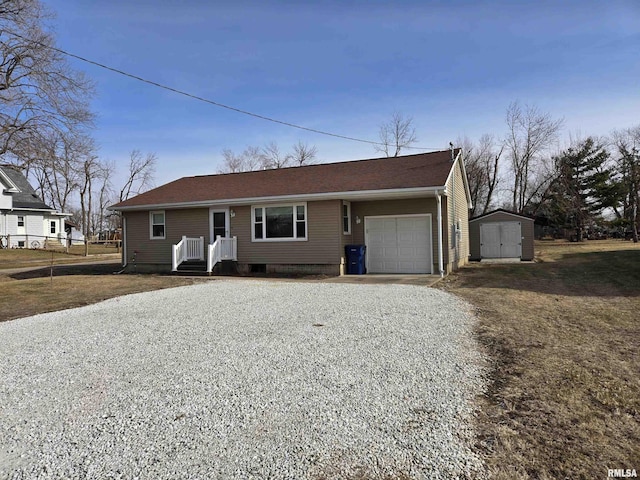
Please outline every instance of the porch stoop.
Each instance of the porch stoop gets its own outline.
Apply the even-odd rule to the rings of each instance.
[[[171,272],[175,275],[208,275],[207,268],[207,261],[200,261],[192,260],[183,262],[178,266],[177,271]],[[215,265],[211,274],[212,275],[234,275],[238,273],[237,265],[237,261],[231,261],[223,260]]]
[[[207,275],[207,261],[202,261],[192,260],[183,262],[178,266],[177,271],[171,272],[175,275]]]

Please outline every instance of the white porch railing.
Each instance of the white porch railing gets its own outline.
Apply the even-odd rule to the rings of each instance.
[[[219,262],[223,260],[237,260],[237,237],[225,238],[218,235],[214,243],[209,245],[208,249],[207,272],[211,273],[213,271],[213,267]]]
[[[178,267],[182,262],[190,260],[198,260],[202,261],[205,259],[204,250],[205,241],[203,236],[196,238],[191,238],[183,236],[181,241],[177,244],[172,246],[172,271],[177,271]]]

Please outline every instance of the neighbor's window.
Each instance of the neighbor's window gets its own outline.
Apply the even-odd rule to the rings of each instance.
[[[295,205],[283,205],[264,207],[253,207],[253,240],[306,240],[307,236],[307,223],[306,204],[297,204]]]
[[[351,234],[351,206],[350,202],[345,201],[342,205],[342,210],[343,232],[345,234]]]
[[[56,226],[57,222],[55,221],[50,221],[50,232],[51,234],[55,234],[56,232]]]
[[[17,219],[17,226],[20,227],[24,227],[25,225],[24,216],[18,216]]]
[[[150,235],[151,239],[165,239],[165,211],[156,211],[154,212],[150,212]]]

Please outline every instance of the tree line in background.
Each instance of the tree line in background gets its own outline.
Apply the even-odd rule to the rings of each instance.
[[[153,186],[153,177],[157,161],[155,154],[131,150],[125,178],[115,185],[115,162],[99,158],[91,133],[94,117],[88,105],[95,91],[92,81],[70,67],[61,53],[54,49],[54,37],[47,28],[49,14],[38,0],[0,0],[0,162],[22,169],[48,204],[56,209],[74,214],[73,218],[86,236],[118,227],[119,218],[105,210],[109,204],[124,200]],[[471,215],[476,216],[498,207],[538,218],[551,230],[574,229],[576,239],[581,240],[585,231],[597,224],[629,233],[637,240],[640,194],[640,126],[615,131],[607,138],[591,137],[576,139],[563,151],[556,146],[564,123],[535,107],[512,103],[506,111],[503,135],[485,134],[475,142],[465,137],[456,141],[463,152],[473,204]],[[219,174],[314,164],[317,160],[318,149],[300,141],[284,152],[274,141],[262,146],[249,146],[239,153],[227,149],[222,151],[222,164]],[[388,157],[400,155],[417,142],[413,118],[395,112],[379,129],[379,141],[374,144],[376,151]],[[612,217],[605,221],[604,212]]]
[[[299,140],[288,152],[282,151],[276,142],[270,142],[263,147],[253,146],[248,146],[240,153],[236,153],[229,149],[222,150],[222,164],[217,173],[236,173],[268,169],[308,165],[315,163],[317,159],[317,147],[309,145]]]
[[[95,116],[90,109],[90,101],[94,93],[94,84],[82,73],[72,69],[61,52],[55,50],[55,39],[47,25],[52,16],[39,0],[0,0],[0,163],[20,169],[31,181],[46,203],[57,210],[73,213],[73,219],[87,237],[95,233],[117,227],[118,218],[109,217],[106,207],[116,201],[122,200],[151,186],[156,160],[155,154],[144,155],[135,149],[131,152],[128,165],[127,177],[123,185],[114,185],[115,163],[101,158],[97,155],[97,148],[91,136]]]
[[[512,103],[505,113],[506,132],[501,139],[486,133],[476,143],[466,138],[457,141],[462,148],[470,186],[473,206],[470,216],[477,216],[499,207],[536,218],[539,223],[545,226],[548,233],[557,235],[569,231],[573,239],[581,241],[586,233],[626,235],[638,242],[638,203],[640,199],[640,126],[613,131],[608,138],[591,136],[572,140],[567,148],[559,150],[557,146],[563,123],[534,107]]]

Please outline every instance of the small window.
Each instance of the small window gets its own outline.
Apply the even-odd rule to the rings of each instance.
[[[56,234],[57,224],[57,222],[55,221],[50,221],[50,233],[52,234]]]
[[[253,241],[270,240],[306,240],[307,232],[306,203],[297,205],[284,205],[264,207],[253,207]]]
[[[18,216],[17,219],[17,226],[20,227],[24,227],[25,225],[25,223],[24,216]]]
[[[254,239],[263,239],[263,208],[256,208],[254,211]]]
[[[150,239],[165,239],[165,211],[156,211],[154,212],[150,212]]]
[[[19,241],[17,242],[18,248],[24,248],[25,246],[25,241]]]
[[[351,213],[350,202],[344,201],[342,207],[343,234],[351,234]]]

